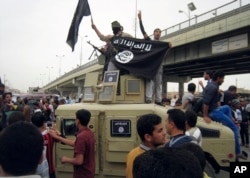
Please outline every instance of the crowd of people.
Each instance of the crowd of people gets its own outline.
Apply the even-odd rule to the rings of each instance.
[[[127,156],[126,165],[126,178],[157,178],[168,177],[172,178],[177,177],[195,178],[209,177],[204,170],[206,162],[204,153],[202,149],[202,137],[201,132],[196,125],[197,121],[197,114],[201,114],[205,122],[209,123],[212,121],[220,122],[232,130],[235,137],[235,147],[237,159],[246,159],[246,157],[241,151],[239,140],[239,132],[241,137],[241,144],[249,148],[249,135],[248,131],[250,115],[247,108],[247,101],[242,98],[238,98],[236,94],[237,88],[231,85],[227,91],[222,91],[218,88],[224,81],[225,74],[220,71],[206,71],[203,78],[208,81],[206,87],[201,81],[200,84],[203,89],[203,97],[196,101],[194,94],[197,86],[193,83],[188,84],[188,93],[186,93],[177,101],[176,96],[173,101],[161,98],[162,67],[160,67],[154,79],[146,81],[146,90],[145,103],[151,103],[153,99],[153,91],[155,91],[155,103],[160,105],[169,104],[174,107],[180,105],[180,109],[174,108],[168,110],[166,114],[165,127],[162,124],[162,118],[155,114],[146,114],[141,116],[137,121],[136,128],[141,141],[140,145],[129,152]],[[55,178],[55,168],[53,158],[53,146],[55,141],[59,141],[74,148],[74,153],[73,157],[63,156],[61,162],[73,165],[74,171],[73,178],[94,178],[95,172],[95,141],[94,134],[87,126],[91,117],[91,112],[84,109],[78,110],[75,114],[76,118],[75,123],[78,129],[75,140],[70,140],[61,136],[59,131],[54,128],[47,130],[48,124],[56,120],[55,111],[58,105],[70,103],[68,97],[65,102],[57,99],[43,98],[34,101],[32,98],[18,98],[16,103],[12,103],[12,94],[9,92],[4,92],[4,85],[0,84],[0,91],[1,96],[0,105],[1,109],[0,142],[0,176],[7,177],[28,176],[31,178]],[[133,37],[125,32],[119,22],[115,21],[111,24],[113,35],[102,35],[92,20],[92,28],[101,39],[107,43],[107,50],[109,47],[110,39],[114,36]],[[146,40],[151,40],[143,28],[141,11],[138,15],[140,24],[140,28],[143,35]],[[154,31],[154,40],[160,40],[161,31],[157,27]],[[108,61],[107,70],[117,70],[116,66],[110,61]],[[165,138],[168,133],[169,139]],[[108,52],[112,53],[112,49]]]

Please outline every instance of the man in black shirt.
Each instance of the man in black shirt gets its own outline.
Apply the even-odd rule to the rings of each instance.
[[[168,147],[178,147],[183,144],[186,143],[188,143],[192,141],[192,138],[186,135],[185,134],[185,125],[186,121],[185,114],[182,110],[178,109],[171,109],[167,111],[167,113],[168,115],[166,119],[166,128],[167,132],[170,136],[170,138],[169,142],[165,145],[166,149]]]
[[[204,121],[208,123],[210,123],[212,119],[213,121],[220,122],[224,125],[229,127],[234,133],[235,141],[235,146],[236,154],[237,158],[247,159],[246,158],[245,156],[241,154],[239,140],[239,133],[238,129],[233,120],[230,107],[228,105],[220,106],[220,101],[219,86],[224,82],[224,78],[225,74],[221,71],[216,71],[213,75],[212,81],[210,84],[205,87],[203,94],[203,111]]]

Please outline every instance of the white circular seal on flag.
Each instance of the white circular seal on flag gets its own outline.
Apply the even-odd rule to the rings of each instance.
[[[118,53],[115,57],[116,61],[120,63],[127,63],[131,61],[134,57],[133,53],[131,51],[125,50],[123,51]]]

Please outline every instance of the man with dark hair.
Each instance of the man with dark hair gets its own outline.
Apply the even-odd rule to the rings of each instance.
[[[182,110],[178,109],[171,109],[167,111],[168,116],[167,116],[165,124],[166,124],[166,128],[167,132],[170,136],[170,140],[169,141],[165,146],[166,148],[169,147],[178,147],[181,145],[192,141],[191,137],[185,135],[185,123],[186,121],[185,114]]]
[[[246,146],[248,149],[249,145],[249,130],[250,113],[246,110],[247,102],[245,99],[241,98],[240,101],[241,105],[240,109],[242,116],[242,122],[240,124],[240,128],[241,144],[242,146]]]
[[[197,114],[200,113],[202,114],[203,108],[203,98],[198,98],[193,107],[193,109]],[[211,70],[206,70],[203,74],[204,81],[205,80],[207,81],[207,85],[211,83],[213,74],[213,71]],[[203,91],[205,87],[202,81],[199,81],[199,84],[202,88]]]
[[[155,91],[155,103],[159,105],[162,105],[162,72],[163,68],[164,67],[160,66],[153,80],[146,80],[146,103],[152,103],[153,91]],[[151,40],[151,39],[146,32],[145,33],[144,27],[142,22],[141,11],[139,11],[138,16],[139,21],[140,29],[143,35],[145,40]],[[156,28],[153,33],[153,40],[159,41],[161,36],[161,30],[158,28]],[[169,47],[171,47],[171,43],[168,43]],[[153,58],[152,61],[153,63]]]
[[[78,134],[77,132],[76,140],[70,140],[62,137],[53,131],[48,132],[55,138],[63,143],[74,147],[74,156],[75,157],[71,158],[64,156],[61,158],[61,162],[64,163],[68,163],[73,165],[74,169],[73,178],[82,178],[84,175],[84,178],[94,178],[95,170],[95,141],[94,134],[87,126],[89,122],[91,117],[91,113],[87,110],[83,109],[76,111],[76,116],[75,123],[78,129]]]
[[[211,70],[206,70],[203,74],[204,81],[205,79],[207,82],[207,84],[211,83],[213,74],[213,71]],[[203,91],[205,87],[202,81],[199,81],[199,85],[202,87]]]
[[[26,122],[17,122],[8,127],[4,130],[0,136],[0,177],[14,177],[23,176],[26,178],[40,178],[40,176],[34,175],[36,171],[38,164],[41,162],[42,158],[43,144],[43,140],[42,136],[37,128],[31,124]]]
[[[132,172],[133,166],[133,162],[136,157],[147,150],[154,149],[160,145],[163,145],[165,142],[165,137],[166,133],[163,128],[161,117],[155,114],[145,114],[147,115],[142,115],[137,121],[137,131],[140,138],[142,142],[141,142],[140,146],[137,147],[130,151],[127,157],[126,168],[126,174],[127,178],[133,178]]]
[[[9,115],[7,123],[8,125],[9,126],[17,122],[21,121],[25,121],[26,119],[23,113],[24,112],[18,111],[14,111],[16,112],[13,112]]]
[[[194,101],[194,94],[196,89],[196,85],[193,83],[189,83],[188,86],[188,93],[185,93],[182,98],[182,109],[188,110],[192,110]]]
[[[2,112],[2,116],[0,124],[2,127],[3,128],[7,127],[7,118],[12,112],[16,110],[17,106],[12,102],[12,93],[10,92],[5,92],[3,95],[3,102],[4,102],[1,112]]]
[[[181,148],[182,149],[186,150],[190,152],[196,157],[200,164],[201,168],[203,172],[204,177],[202,178],[209,178],[205,171],[206,163],[206,158],[204,152],[201,147],[194,143],[186,143],[182,145]]]
[[[197,120],[197,116],[195,112],[190,110],[188,110],[185,112],[186,120],[186,130],[185,134],[191,137],[193,141],[199,145],[200,146],[202,146],[202,137],[200,129],[196,126]]]
[[[53,157],[53,149],[54,141],[55,141],[48,133],[46,127],[46,118],[41,112],[37,112],[33,114],[31,118],[31,122],[39,129],[43,137],[44,141],[44,159],[42,163],[38,167],[37,173],[42,177],[46,177],[55,178],[55,169]]]
[[[202,169],[198,160],[191,152],[184,149],[176,148],[161,148],[159,149],[151,150],[144,153],[135,158],[133,169],[134,178],[166,178],[164,177],[171,178],[203,178]]]
[[[106,51],[108,53],[106,61],[108,64],[107,70],[118,70],[118,69],[114,64],[111,60],[110,62],[110,57],[114,55],[114,50],[115,50],[112,46],[110,42],[110,41],[114,36],[127,37],[133,37],[130,34],[123,32],[123,27],[118,21],[114,21],[111,23],[111,27],[113,32],[113,35],[103,35],[97,28],[93,21],[92,19],[91,24],[92,29],[96,32],[97,36],[99,37],[101,41],[107,42],[107,46],[108,44]]]
[[[228,90],[224,91],[223,96],[224,94],[223,98],[223,102],[222,100],[221,105],[229,105],[230,107],[232,100],[237,98],[237,87],[233,85],[232,85],[230,86],[229,86]]]
[[[239,140],[239,133],[238,129],[233,120],[230,107],[228,105],[220,106],[219,107],[220,96],[219,91],[219,87],[224,81],[224,76],[225,76],[224,72],[220,71],[216,71],[213,75],[213,80],[210,84],[206,86],[204,90],[203,103],[203,113],[204,121],[208,123],[210,123],[212,119],[213,121],[220,122],[224,125],[228,127],[233,131],[235,138],[235,143],[236,157],[239,158],[246,159],[246,158],[242,153],[241,155]]]

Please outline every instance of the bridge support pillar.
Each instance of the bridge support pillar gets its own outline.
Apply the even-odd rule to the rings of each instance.
[[[162,85],[162,93],[163,97],[167,97],[167,91],[168,93],[167,89],[168,85],[167,80],[165,76],[163,76]]]
[[[189,82],[192,78],[188,76],[186,77],[182,77],[175,75],[177,76],[172,75],[174,76],[163,76],[163,95],[164,93],[164,89],[167,93],[167,82],[178,82],[179,84],[179,96],[183,96],[184,92],[184,83]]]
[[[83,81],[79,81],[75,84],[77,85],[77,90],[78,88],[77,93],[77,97],[80,98],[82,94],[83,90]]]
[[[179,90],[178,88],[179,93],[179,97],[182,97],[184,93],[184,82],[179,82]]]

